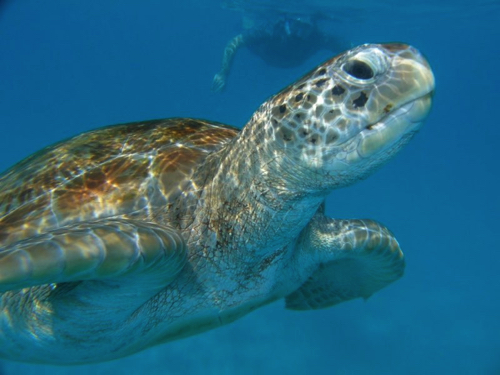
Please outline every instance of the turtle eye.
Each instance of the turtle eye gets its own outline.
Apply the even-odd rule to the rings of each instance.
[[[348,74],[354,78],[361,80],[366,80],[370,79],[374,77],[374,72],[372,68],[366,63],[362,61],[358,60],[350,60],[343,66],[343,70]]]

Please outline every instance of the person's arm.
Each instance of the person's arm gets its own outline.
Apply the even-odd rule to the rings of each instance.
[[[222,91],[226,83],[226,80],[230,70],[235,54],[236,50],[244,43],[244,39],[243,34],[240,34],[235,37],[231,39],[225,47],[223,57],[221,69],[214,77],[211,88],[213,92],[217,92]]]

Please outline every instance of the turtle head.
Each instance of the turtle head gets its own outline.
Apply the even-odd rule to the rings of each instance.
[[[413,47],[403,44],[366,44],[345,52],[321,65],[295,83],[265,102],[259,112],[265,119],[266,141],[273,156],[289,165],[296,166],[297,173],[308,175],[307,180],[329,189],[349,184],[367,176],[402,148],[420,128],[430,109],[434,88],[434,77],[429,65],[423,56]]]

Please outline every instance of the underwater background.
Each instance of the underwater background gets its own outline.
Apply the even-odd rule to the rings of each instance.
[[[393,160],[364,182],[332,193],[327,202],[327,215],[338,218],[373,218],[387,225],[396,235],[405,253],[407,264],[405,277],[365,301],[355,300],[325,310],[300,312],[285,310],[283,300],[262,308],[230,325],[196,336],[156,347],[123,359],[95,365],[58,367],[0,361],[2,374],[188,374],[500,374],[500,193],[499,189],[500,95],[500,1],[415,0],[410,2],[373,0],[355,1],[208,1],[113,0],[91,1],[61,0],[0,0],[0,167],[1,171],[42,147],[71,136],[103,125],[167,117],[200,117],[242,127],[263,101],[332,55],[330,51],[319,51],[298,67],[285,69],[271,67],[244,48],[237,53],[225,92],[215,93],[210,90],[213,76],[219,69],[225,43],[242,30],[242,19],[250,15],[255,18],[287,12],[299,14],[324,13],[323,29],[339,39],[338,51],[367,42],[406,41],[421,50],[431,63],[436,79],[434,107],[426,124],[416,138]]]

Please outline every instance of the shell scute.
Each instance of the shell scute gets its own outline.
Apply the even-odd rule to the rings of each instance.
[[[61,226],[79,220],[96,219],[102,217],[122,215],[155,206],[150,197],[152,187],[159,186],[164,197],[180,189],[181,182],[186,179],[209,153],[215,151],[238,134],[239,130],[225,125],[202,120],[175,118],[111,126],[88,132],[46,148],[22,161],[0,176],[0,238],[5,244],[44,232],[50,228]]]

